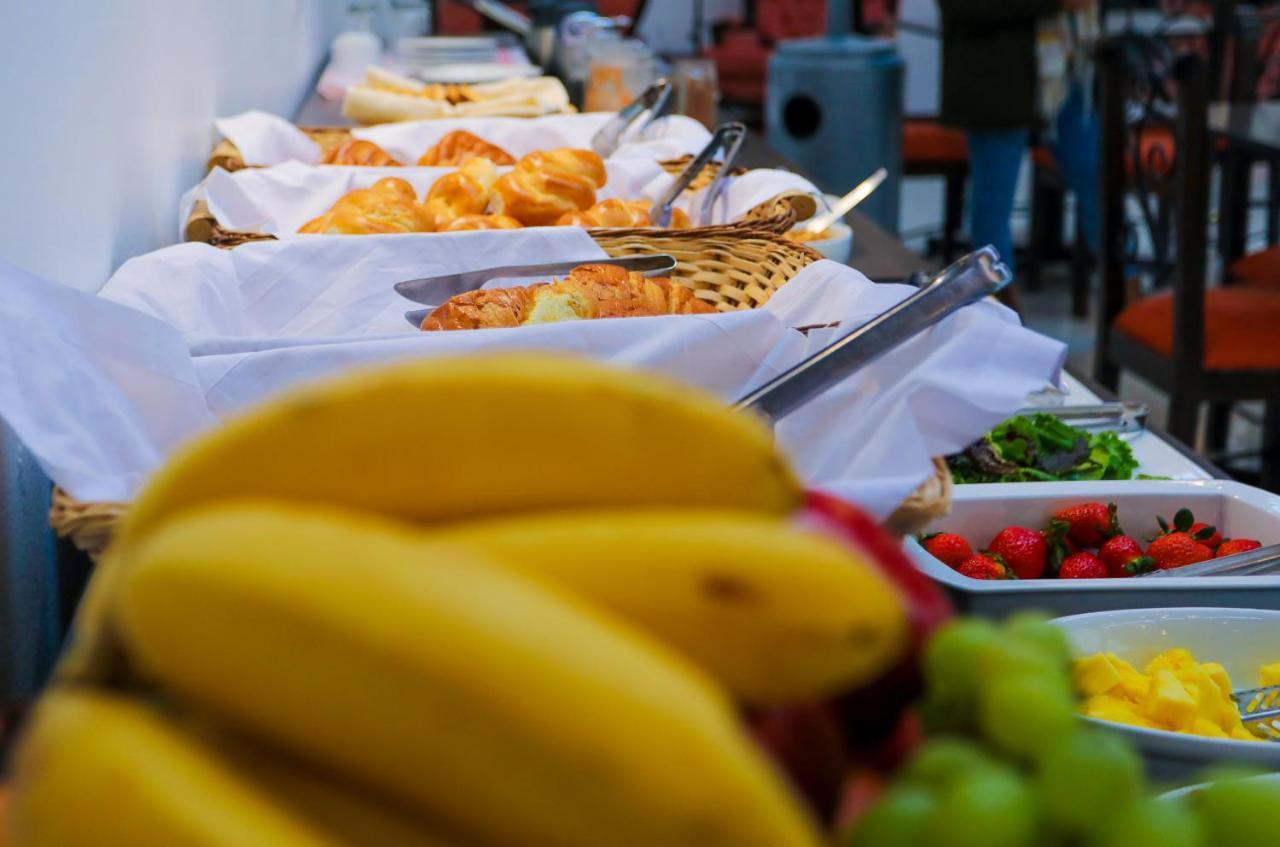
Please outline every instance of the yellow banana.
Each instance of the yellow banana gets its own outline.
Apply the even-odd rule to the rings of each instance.
[[[511,568],[555,583],[646,628],[700,664],[735,695],[751,703],[767,705],[816,699],[874,678],[900,656],[908,631],[901,601],[887,581],[857,553],[820,534],[759,513],[694,510],[647,509],[619,511],[581,511],[474,522],[444,531],[442,538],[469,544]]]
[[[294,508],[258,502],[204,507],[164,524],[134,549],[110,610],[145,676],[246,730],[435,818],[450,832],[479,843],[562,847],[818,847],[816,830],[762,754],[744,734],[728,701],[699,671],[655,641],[572,597],[489,563],[465,547],[425,544],[421,536],[357,513]]]
[[[124,543],[168,517],[201,502],[227,497],[265,496],[292,501],[339,505],[417,521],[435,521],[576,506],[697,505],[785,512],[799,504],[800,488],[765,426],[748,415],[733,411],[715,398],[651,375],[569,357],[527,354],[417,360],[352,374],[293,392],[227,424],[177,454],[138,497],[121,531]]]
[[[227,766],[214,751],[198,744],[142,704],[115,696],[54,690],[44,695],[16,754],[9,824],[14,844],[24,847],[243,847],[250,844],[277,847],[338,847],[342,845],[274,801]]]

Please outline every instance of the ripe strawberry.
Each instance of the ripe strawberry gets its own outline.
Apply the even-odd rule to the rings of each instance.
[[[1147,549],[1147,556],[1154,560],[1156,567],[1165,570],[1177,568],[1205,561],[1213,557],[1213,551],[1193,538],[1188,532],[1175,531],[1155,538]]]
[[[1215,554],[1215,558],[1219,558],[1258,549],[1262,546],[1260,542],[1252,539],[1230,539],[1221,543],[1218,547]]]
[[[1107,567],[1108,575],[1115,578],[1129,577],[1152,570],[1154,563],[1144,552],[1139,543],[1128,535],[1119,535],[1107,540],[1100,549],[1098,555]]]
[[[1194,522],[1188,531],[1198,541],[1211,549],[1216,550],[1224,540],[1220,532],[1215,528],[1203,522]],[[1204,530],[1209,530],[1206,537]]]
[[[1222,536],[1215,528],[1202,522],[1195,522],[1193,513],[1189,509],[1183,508],[1175,513],[1172,523],[1172,528],[1163,518],[1156,516],[1160,531],[1156,537],[1180,532],[1190,535],[1194,541],[1203,544],[1213,550],[1222,540]]]
[[[1108,577],[1108,570],[1106,564],[1099,558],[1090,552],[1078,552],[1068,557],[1061,565],[1058,575],[1059,579],[1095,579]]]
[[[969,543],[962,537],[953,533],[935,533],[928,535],[922,536],[921,541],[923,547],[928,553],[954,569],[959,567],[964,561],[973,556],[973,551]]]
[[[1003,563],[996,558],[985,554],[979,554],[971,557],[960,565],[956,570],[961,574],[974,579],[987,580],[1011,579],[1009,571]]]
[[[1038,531],[1012,525],[1000,531],[992,540],[988,547],[988,552],[997,555],[1019,579],[1036,579],[1042,576],[1046,567],[1049,550],[1049,544],[1044,534]]]
[[[1064,521],[1068,524],[1067,537],[1078,546],[1083,547],[1097,548],[1108,538],[1122,533],[1117,521],[1115,504],[1104,505],[1097,502],[1089,502],[1060,509],[1053,515],[1053,519]]]

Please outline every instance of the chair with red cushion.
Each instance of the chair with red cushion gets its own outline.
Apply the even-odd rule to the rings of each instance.
[[[1261,289],[1280,291],[1280,245],[1275,245],[1258,252],[1244,256],[1231,264],[1227,270],[1228,278],[1231,282]]]
[[[1197,57],[1184,57],[1174,66],[1178,85],[1178,113],[1173,138],[1179,155],[1174,167],[1177,261],[1171,288],[1125,304],[1125,193],[1114,190],[1103,192],[1102,298],[1094,373],[1102,384],[1116,389],[1121,369],[1133,371],[1170,395],[1168,431],[1190,445],[1196,441],[1201,403],[1221,408],[1245,400],[1264,400],[1262,486],[1280,491],[1280,288],[1263,285],[1206,288],[1209,186],[1212,156],[1207,121],[1210,87],[1207,66]],[[1114,45],[1105,45],[1100,56],[1103,185],[1122,184],[1131,134],[1125,115],[1127,84],[1125,67]]]
[[[748,14],[747,23],[721,28],[716,35],[716,43],[705,51],[705,55],[716,63],[722,97],[735,102],[757,105],[764,103],[768,61],[776,44],[783,40],[816,36],[825,31],[825,0],[756,0],[754,15]]]
[[[941,125],[936,119],[913,117],[903,121],[903,146],[904,174],[909,176],[936,175],[945,178],[945,204],[941,251],[944,261],[949,263],[957,251],[957,238],[963,224],[965,189],[969,173],[969,157],[965,135],[962,131]]]

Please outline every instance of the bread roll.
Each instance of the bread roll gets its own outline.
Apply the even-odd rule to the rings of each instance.
[[[566,214],[590,208],[595,202],[595,190],[606,184],[607,176],[602,159],[592,151],[563,148],[532,153],[519,160],[513,170],[499,178],[494,187],[493,211],[513,217],[526,226],[552,225]]]
[[[439,179],[430,189],[424,202],[425,212],[433,230],[443,229],[458,218],[469,215],[480,215],[486,212],[495,183],[498,177],[494,164],[486,158],[473,158],[464,163],[458,170]]]
[[[585,211],[568,213],[557,220],[556,225],[567,225],[591,228],[644,228],[654,226],[650,214],[651,203],[646,200],[625,200],[617,198],[612,198],[600,202]],[[689,217],[683,210],[673,209],[669,228],[689,228],[691,224]]]
[[[482,157],[489,159],[496,165],[502,166],[514,164],[516,160],[502,148],[488,142],[465,130],[455,130],[445,135],[434,145],[426,150],[416,163],[421,166],[453,166],[460,165],[471,158]]]
[[[458,217],[437,230],[443,232],[477,230],[508,229],[522,228],[522,224],[513,218],[503,215],[469,214]]]
[[[693,290],[665,278],[650,279],[611,265],[588,264],[577,267],[562,281],[520,287],[478,290],[455,296],[431,312],[420,326],[425,331],[510,327],[530,324],[601,318],[713,313],[714,307],[696,297]]]
[[[300,233],[350,234],[378,234],[429,231],[429,224],[417,199],[413,187],[401,178],[389,177],[380,180],[371,187],[350,192],[343,197],[325,214],[306,223],[299,229]]]
[[[322,158],[321,163],[326,164],[367,166],[401,166],[399,162],[376,143],[362,139],[351,139],[332,149]]]

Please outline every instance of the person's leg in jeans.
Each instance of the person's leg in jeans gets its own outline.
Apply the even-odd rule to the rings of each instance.
[[[1027,130],[1014,128],[1001,130],[966,130],[970,161],[971,184],[970,195],[970,233],[975,249],[989,244],[997,248],[1003,261],[1013,267],[1013,253],[1011,219],[1019,173],[1029,134]]]
[[[1076,197],[1076,207],[1083,233],[1091,252],[1097,257],[1100,243],[1100,131],[1097,115],[1085,108],[1085,98],[1078,86],[1071,91],[1056,120],[1056,136],[1051,142],[1051,148],[1065,181]]]

